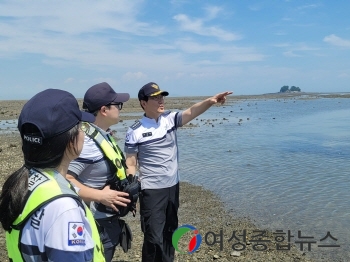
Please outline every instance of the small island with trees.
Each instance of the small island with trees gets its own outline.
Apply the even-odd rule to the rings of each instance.
[[[289,89],[289,86],[285,85],[281,87],[280,92],[280,93],[291,92],[301,92],[301,89],[299,87],[293,86],[292,85]]]

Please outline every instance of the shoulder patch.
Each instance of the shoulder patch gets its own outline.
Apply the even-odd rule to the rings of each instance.
[[[79,245],[80,246],[85,246],[85,225],[82,223],[84,222],[68,222],[68,245],[71,246]]]
[[[168,110],[169,111],[165,111],[162,115],[165,117],[169,115],[172,111]]]
[[[137,120],[137,122],[136,120],[134,124],[129,127],[134,130],[135,130],[139,127],[141,126],[141,122]]]

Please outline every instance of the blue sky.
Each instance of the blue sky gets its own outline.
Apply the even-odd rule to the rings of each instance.
[[[171,96],[213,95],[226,90],[233,91],[235,95],[258,94],[277,92],[283,85],[296,86],[307,92],[350,92],[350,1],[344,0],[330,1],[258,0],[254,1],[230,0],[171,0],[121,0],[109,1],[43,0],[31,1],[1,0],[0,5],[0,100],[29,98],[38,92],[47,88],[57,88],[69,91],[81,99],[88,87],[105,80],[118,92],[129,92],[132,97],[136,97],[140,86],[152,81],[158,83],[161,89],[169,91]]]

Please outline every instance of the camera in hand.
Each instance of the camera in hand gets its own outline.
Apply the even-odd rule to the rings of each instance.
[[[132,202],[128,203],[126,207],[118,205],[116,205],[116,208],[120,211],[118,212],[115,211],[111,208],[106,206],[101,203],[95,203],[95,206],[98,211],[112,214],[116,214],[121,217],[125,216],[126,215],[131,211],[136,211],[136,205],[141,187],[140,181],[135,177],[132,175],[128,175],[127,179],[120,180],[116,177],[108,181],[106,185],[110,185],[110,188],[113,190],[125,192],[129,194],[129,198]]]

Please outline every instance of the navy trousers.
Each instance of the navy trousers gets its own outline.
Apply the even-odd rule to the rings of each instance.
[[[142,250],[142,262],[170,262],[174,261],[174,256],[175,250],[172,244],[172,235],[178,226],[178,216],[177,216],[179,205],[179,183],[169,188],[159,189],[144,189],[140,194],[140,204],[141,226],[142,231],[144,234],[144,240]]]

